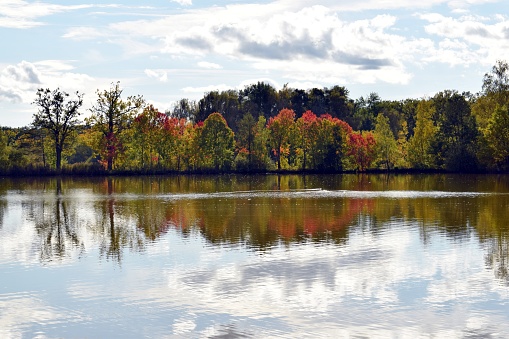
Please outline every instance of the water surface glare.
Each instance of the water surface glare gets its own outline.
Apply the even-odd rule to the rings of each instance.
[[[287,176],[266,175],[260,176],[101,178],[84,179],[60,178],[22,180],[0,179],[0,338],[145,338],[265,338],[440,337],[453,338],[474,337],[509,338],[509,177],[436,175],[410,176],[357,175]]]

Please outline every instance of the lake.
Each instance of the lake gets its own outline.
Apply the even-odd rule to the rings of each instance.
[[[509,338],[509,176],[481,175],[254,175],[82,178],[0,179],[0,338],[244,338],[463,337]]]

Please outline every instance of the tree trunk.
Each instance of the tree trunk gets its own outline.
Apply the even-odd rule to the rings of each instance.
[[[55,150],[56,152],[56,170],[59,171],[61,170],[61,158],[62,148],[57,142]]]

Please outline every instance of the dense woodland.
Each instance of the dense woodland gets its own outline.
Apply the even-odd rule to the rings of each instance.
[[[349,91],[344,87],[296,89],[285,86],[279,90],[266,83],[259,82],[238,90],[208,92],[198,101],[180,99],[170,111],[162,112],[145,102],[142,95],[123,97],[120,83],[112,84],[109,89],[97,92],[96,100],[86,119],[81,119],[83,100],[82,93],[69,94],[60,89],[39,89],[35,95],[33,124],[23,128],[2,127],[0,131],[0,173],[13,174],[75,173],[79,174],[128,173],[229,172],[300,171],[327,172],[382,170],[417,170],[471,172],[478,171],[508,172],[509,168],[509,64],[499,60],[484,77],[481,91],[475,94],[446,89],[429,98],[384,101],[375,93],[356,99],[349,98]]]

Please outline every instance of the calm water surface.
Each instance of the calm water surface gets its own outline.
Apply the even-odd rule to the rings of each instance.
[[[0,338],[180,338],[413,337],[478,337],[509,338],[509,176],[385,176],[381,175],[291,176],[259,176],[104,178],[85,179],[65,178],[12,180],[0,178]]]

